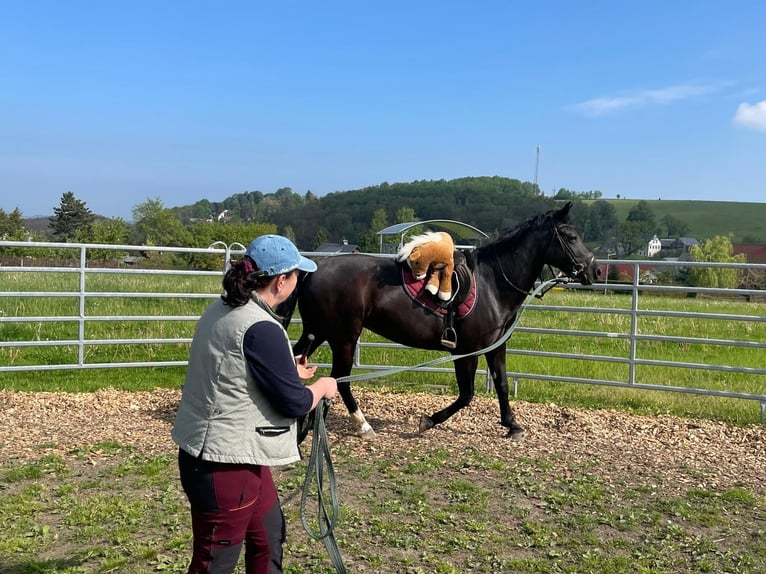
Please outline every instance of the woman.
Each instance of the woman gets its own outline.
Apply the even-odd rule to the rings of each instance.
[[[252,241],[243,259],[232,263],[223,280],[224,295],[209,306],[200,318],[192,341],[188,367],[172,436],[179,449],[178,463],[182,486],[190,502],[193,534],[193,554],[188,573],[228,573],[233,571],[244,541],[247,574],[269,574],[282,572],[282,546],[285,536],[285,522],[269,467],[299,461],[296,418],[306,415],[323,399],[333,399],[338,388],[333,377],[321,377],[307,387],[300,379],[311,379],[316,369],[307,366],[305,357],[293,357],[288,335],[272,309],[287,298],[296,287],[299,271],[315,272],[316,264],[303,256],[289,239],[276,235],[263,235]]]

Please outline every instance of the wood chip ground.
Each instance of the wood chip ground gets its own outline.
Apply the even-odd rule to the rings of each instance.
[[[500,424],[496,400],[480,396],[446,423],[421,434],[416,431],[420,415],[433,413],[450,403],[453,397],[418,393],[403,393],[358,389],[354,393],[378,436],[374,441],[363,441],[351,434],[344,408],[340,400],[333,406],[327,426],[331,443],[368,459],[383,458],[421,448],[472,449],[503,459],[522,456],[544,458],[565,472],[576,461],[591,461],[593,472],[616,477],[663,477],[664,488],[684,490],[697,487],[719,490],[741,486],[763,493],[766,474],[766,425],[733,426],[713,421],[684,419],[670,416],[635,416],[612,410],[590,410],[515,401],[511,404],[526,432],[524,440],[509,440]],[[16,459],[34,459],[49,454],[65,455],[75,449],[111,441],[134,447],[137,452],[147,455],[176,452],[169,436],[181,392],[174,390],[160,389],[150,392],[103,390],[91,393],[45,393],[0,391],[0,462]]]

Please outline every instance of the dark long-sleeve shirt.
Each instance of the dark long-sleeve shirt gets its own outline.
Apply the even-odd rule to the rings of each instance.
[[[313,394],[303,383],[296,370],[295,359],[289,346],[285,344],[285,337],[281,326],[267,321],[261,321],[250,327],[245,334],[243,342],[245,356],[250,370],[263,393],[267,395],[273,406],[285,416],[295,418],[309,414],[313,401]]]

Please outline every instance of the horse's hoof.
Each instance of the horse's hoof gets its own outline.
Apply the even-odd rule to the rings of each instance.
[[[421,415],[419,426],[419,432],[424,432],[434,427],[435,425],[431,417],[425,415]]]
[[[367,427],[356,431],[356,435],[360,438],[366,440],[372,440],[376,438],[376,434],[374,430],[371,426],[367,425]]]
[[[365,440],[372,440],[376,438],[376,434],[374,430],[372,429],[368,429],[370,430],[362,432],[360,431],[357,435],[358,437]]]
[[[510,428],[505,438],[509,438],[513,440],[519,441],[523,439],[525,434],[524,428],[519,427],[514,428]]]

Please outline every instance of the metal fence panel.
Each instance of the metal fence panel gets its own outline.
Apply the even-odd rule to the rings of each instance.
[[[233,255],[240,256],[245,250],[241,244],[225,245],[218,241],[208,249],[188,248],[0,241],[0,312],[0,372],[185,366],[191,336],[145,337],[87,337],[89,324],[183,323],[193,325],[199,318],[199,312],[181,314],[164,311],[160,314],[148,315],[137,311],[123,314],[101,314],[97,312],[98,301],[104,299],[134,301],[153,299],[174,302],[199,301],[199,306],[219,296],[220,292],[162,291],[154,292],[130,288],[129,279],[170,277],[190,279],[209,278],[220,284],[220,280]],[[630,296],[629,304],[622,307],[555,305],[537,302],[524,307],[524,313],[580,313],[624,317],[630,323],[622,332],[518,326],[516,333],[620,341],[627,343],[629,351],[623,356],[513,348],[512,344],[506,353],[510,356],[535,356],[561,361],[571,360],[608,363],[627,366],[627,377],[610,380],[508,370],[516,395],[520,380],[545,381],[611,386],[696,394],[759,401],[762,421],[766,410],[766,394],[737,392],[709,388],[647,383],[636,379],[636,366],[650,366],[743,374],[760,378],[766,375],[766,368],[741,365],[688,362],[680,357],[671,361],[639,357],[638,343],[696,344],[761,350],[766,348],[766,340],[739,335],[747,324],[760,329],[766,322],[763,309],[766,304],[766,292],[752,289],[724,289],[641,283],[642,269],[653,269],[703,266],[742,269],[762,274],[766,273],[766,265],[744,264],[617,260],[600,261],[604,265],[632,266],[631,283],[606,282],[590,286],[567,284],[566,289]],[[756,302],[754,315],[641,308],[640,302],[650,294],[721,297]],[[731,326],[732,337],[704,337],[673,334],[642,334],[641,327],[646,321],[660,317],[678,321],[689,320],[720,321]],[[127,345],[178,345],[178,356],[170,359],[125,361],[92,361],[88,359],[89,348]],[[146,252],[162,254],[209,254],[220,259],[220,270],[203,270],[191,268],[141,268],[134,265],[141,258],[133,254]],[[77,360],[69,363],[15,364],[10,351],[2,356],[3,349],[74,347],[77,351]],[[11,334],[11,325],[33,324],[41,328],[46,324],[74,324],[77,328],[76,336],[70,331],[58,338],[19,339]],[[56,301],[72,301],[66,314],[11,312],[13,300],[26,303],[40,299],[36,309]],[[397,343],[362,341],[358,344],[355,368],[376,371],[391,369],[392,365],[367,364],[361,359],[364,349],[406,349]],[[49,283],[20,290],[19,285],[36,276],[54,277],[70,275],[74,278],[63,290],[51,289],[56,286]],[[125,259],[100,264],[89,258],[94,249],[125,252]],[[124,290],[93,288],[98,276],[123,278]],[[72,255],[58,258],[47,256],[33,257],[8,255],[28,250],[38,253],[71,251]],[[422,368],[427,372],[452,373],[452,368]],[[486,377],[487,391],[491,390],[491,381],[485,368],[477,373]],[[310,257],[333,255],[305,252]]]

